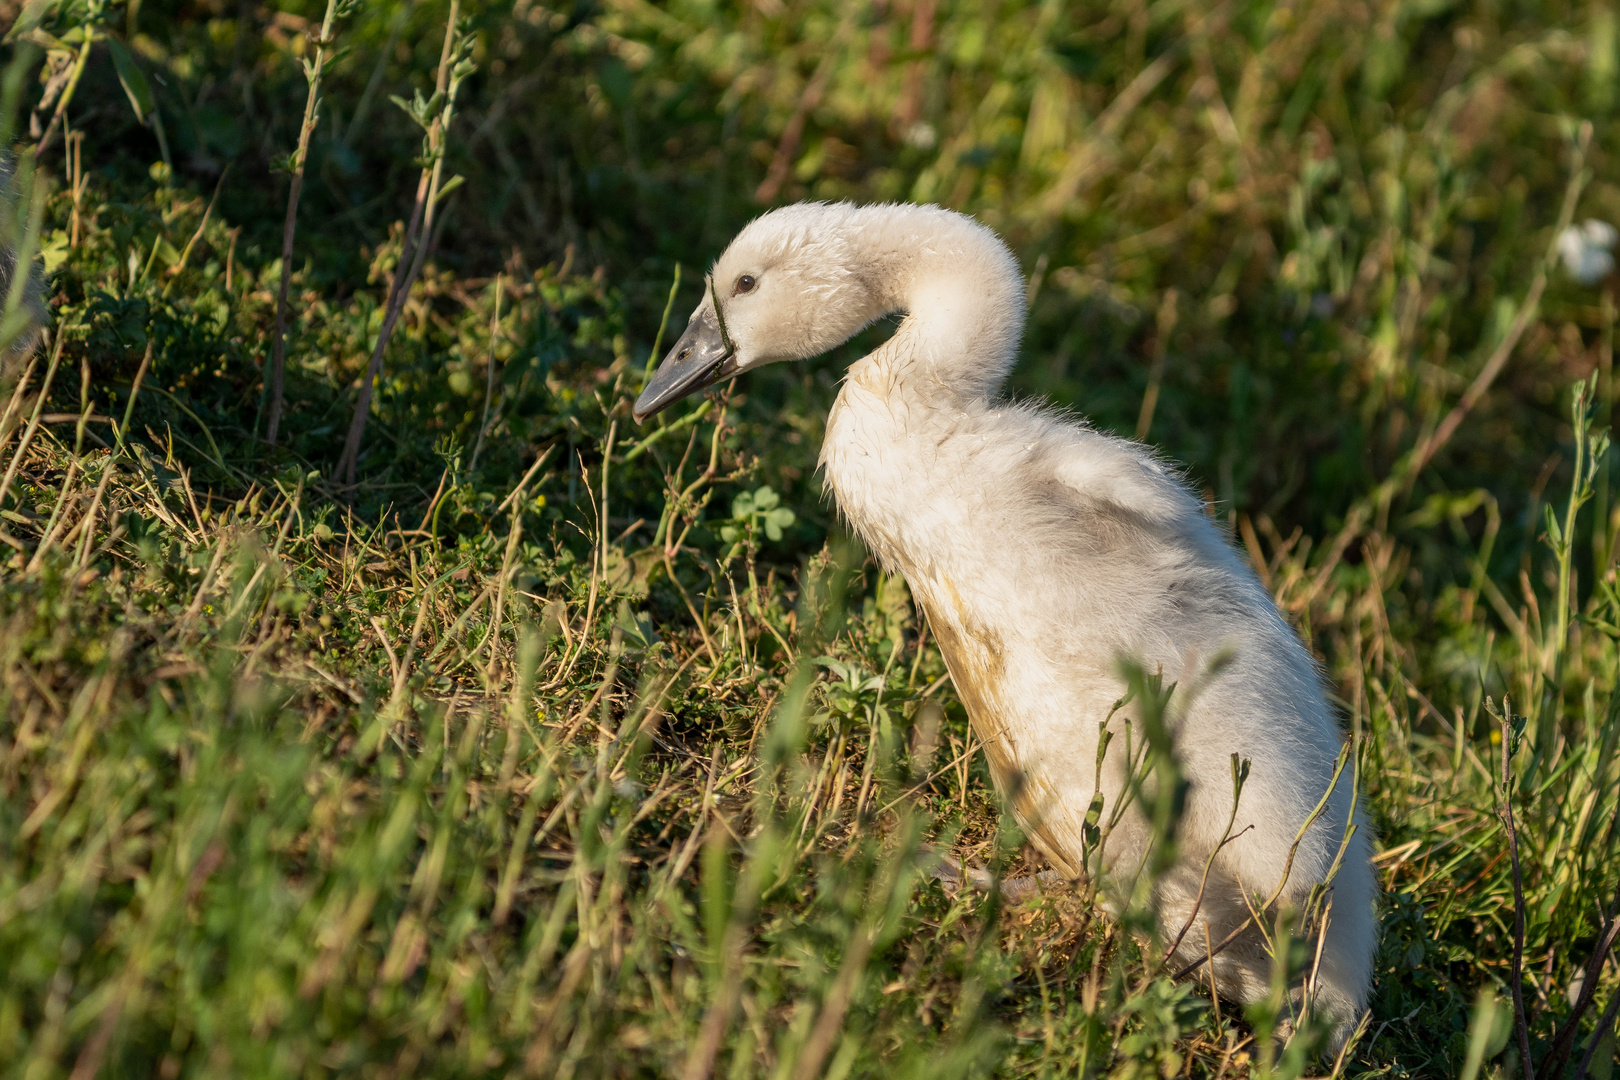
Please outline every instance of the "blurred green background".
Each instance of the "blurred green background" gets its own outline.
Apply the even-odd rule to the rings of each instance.
[[[686,271],[673,319],[696,303],[699,273],[743,222],[768,206],[801,198],[932,201],[973,214],[1008,237],[1031,276],[1035,312],[1014,392],[1052,398],[1111,430],[1136,434],[1155,367],[1163,378],[1145,435],[1180,462],[1223,509],[1314,528],[1334,521],[1450,406],[1499,339],[1546,246],[1568,176],[1574,123],[1590,118],[1596,130],[1577,218],[1620,219],[1612,160],[1617,73],[1615,12],[1604,2],[1025,3],[1014,0],[607,2],[553,7],[521,1],[466,6],[478,41],[449,145],[449,168],[467,179],[443,209],[430,258],[441,271],[467,278],[567,261],[621,298],[623,355],[645,356],[677,261]],[[269,167],[296,143],[305,90],[299,59],[322,4],[145,3],[110,18],[150,72],[177,178],[205,193],[228,165],[219,214],[243,230],[238,257],[263,264],[278,255],[287,180]],[[302,207],[298,256],[310,289],[341,298],[409,209],[420,132],[388,97],[430,87],[442,38],[443,4],[372,2],[341,23]],[[1421,485],[1426,489],[1487,487],[1520,512],[1558,439],[1561,387],[1593,368],[1602,319],[1600,292],[1555,274],[1540,315],[1497,387]],[[141,181],[161,152],[153,130],[135,125],[110,65],[97,54],[73,111],[96,168]],[[813,427],[840,361],[756,380],[743,391],[780,405],[792,384],[805,387],[804,418]]]

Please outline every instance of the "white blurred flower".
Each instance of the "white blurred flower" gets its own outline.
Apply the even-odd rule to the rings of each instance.
[[[1615,269],[1615,258],[1612,250],[1620,239],[1620,233],[1612,224],[1594,219],[1589,219],[1579,225],[1570,225],[1560,234],[1557,241],[1558,251],[1570,275],[1583,285],[1593,285],[1609,275]]]
[[[926,122],[918,122],[909,126],[902,134],[903,141],[912,148],[925,151],[933,148],[937,140],[937,133],[933,125]]]

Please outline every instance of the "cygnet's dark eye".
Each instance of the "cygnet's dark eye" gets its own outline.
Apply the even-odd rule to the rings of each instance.
[[[749,293],[754,289],[757,283],[755,278],[751,275],[746,274],[739,277],[735,284],[734,295]]]

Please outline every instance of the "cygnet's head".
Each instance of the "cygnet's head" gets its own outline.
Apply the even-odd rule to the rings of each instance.
[[[746,226],[715,263],[705,283],[705,293],[681,338],[675,343],[635,405],[633,412],[639,422],[678,400],[722,380],[772,362],[810,358],[831,349],[884,313],[870,282],[873,268],[853,265],[852,241],[861,224],[861,209],[847,204],[811,204],[793,205],[767,213]]]

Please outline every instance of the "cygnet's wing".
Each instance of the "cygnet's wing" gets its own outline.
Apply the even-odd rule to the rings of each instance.
[[[998,784],[1022,826],[1055,866],[1072,877],[1082,872],[1080,828],[1093,771],[1088,759],[1080,769],[1021,768],[1019,762],[1051,761],[1073,750],[1063,732],[1092,731],[1119,694],[1116,663],[1128,655],[1149,666],[1187,659],[1165,631],[1165,613],[1176,609],[1175,582],[1233,556],[1180,480],[1144,448],[1070,424],[1050,414],[1010,409],[984,417],[985,437],[963,433],[984,449],[967,459],[973,467],[960,489],[967,533],[957,536],[958,546],[992,545],[997,554],[966,560],[986,572],[976,580],[956,580],[937,566],[905,567],[916,599],[926,616]],[[1222,601],[1196,588],[1197,603]]]

